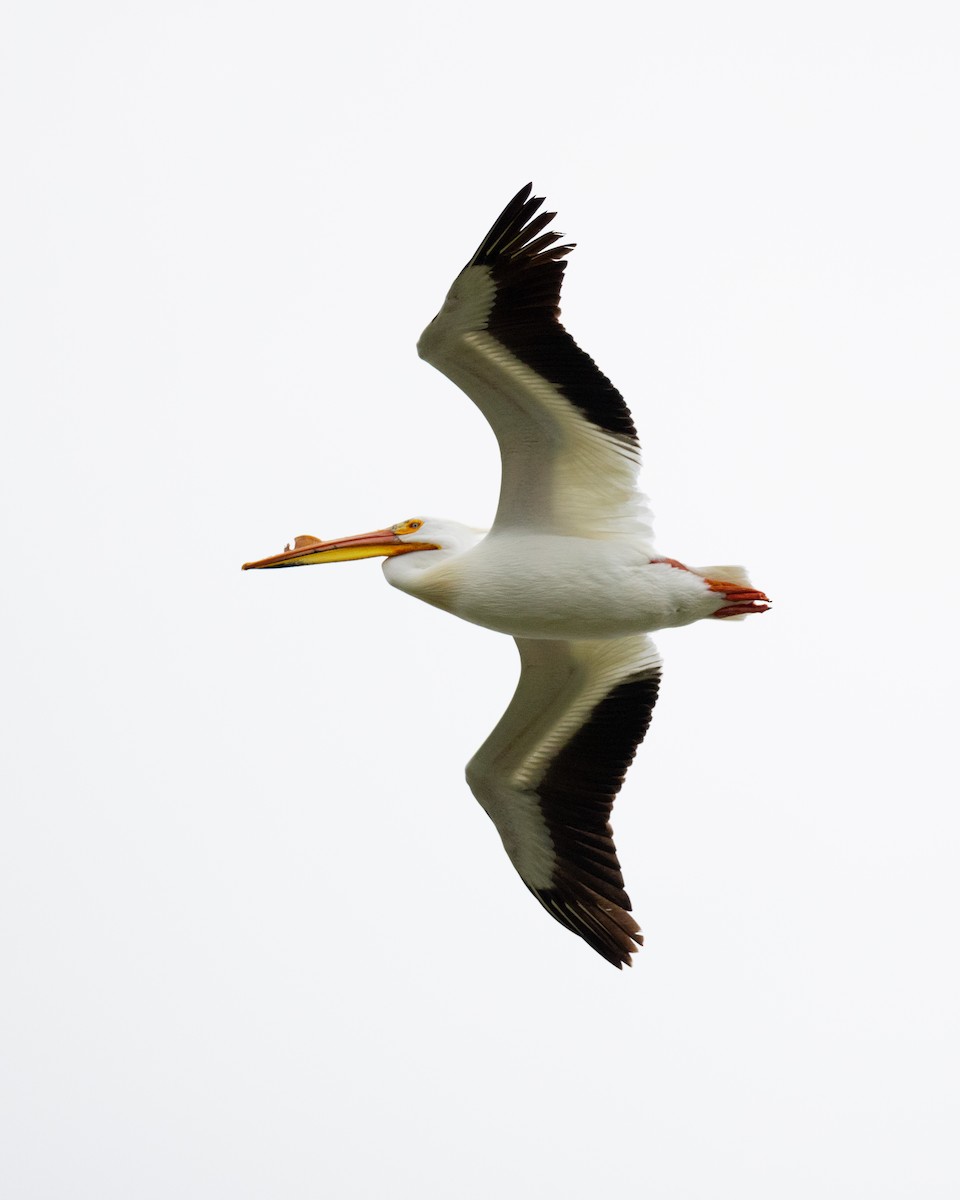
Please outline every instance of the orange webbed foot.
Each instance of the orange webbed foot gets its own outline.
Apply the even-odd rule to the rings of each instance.
[[[753,588],[738,586],[730,583],[707,578],[706,581],[710,590],[722,594],[726,603],[711,615],[715,618],[723,618],[767,611],[772,604],[763,592]]]

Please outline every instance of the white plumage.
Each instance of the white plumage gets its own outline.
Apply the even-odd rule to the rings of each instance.
[[[418,352],[470,396],[495,430],[503,462],[500,497],[495,523],[488,534],[448,521],[417,517],[386,529],[331,542],[301,536],[290,549],[245,567],[285,567],[385,555],[384,572],[391,585],[463,619],[515,637],[522,661],[518,688],[502,719],[467,767],[468,784],[496,826],[516,870],[547,911],[619,968],[643,940],[624,888],[609,821],[613,800],[650,721],[660,678],[660,659],[647,633],[709,617],[741,617],[769,606],[738,566],[694,570],[655,552],[647,499],[636,489],[640,450],[630,414],[620,394],[559,324],[559,294],[569,245],[557,245],[559,235],[543,231],[556,214],[542,212],[529,184],[510,202],[450,289],[442,309],[420,337]]]

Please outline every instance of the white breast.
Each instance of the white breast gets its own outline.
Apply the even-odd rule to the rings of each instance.
[[[688,623],[710,614],[717,602],[701,578],[663,563],[651,563],[645,547],[631,539],[596,539],[511,532],[493,533],[467,553],[430,565],[430,554],[423,556],[417,570],[402,557],[385,564],[385,575],[394,586],[473,623],[516,637],[565,639],[618,637]]]

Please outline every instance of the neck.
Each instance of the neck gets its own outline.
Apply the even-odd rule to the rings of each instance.
[[[414,551],[384,559],[383,571],[387,581],[393,586],[444,608],[440,595],[448,590],[451,564],[480,542],[486,534],[482,531],[451,523],[443,527],[442,534],[437,539],[441,544],[439,549]],[[439,593],[435,599],[433,592]]]

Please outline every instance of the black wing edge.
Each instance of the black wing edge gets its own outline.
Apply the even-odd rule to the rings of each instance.
[[[554,759],[536,790],[557,856],[552,887],[531,890],[546,910],[559,922],[583,939],[613,966],[631,965],[630,955],[644,943],[640,927],[630,914],[631,904],[624,885],[609,820],[615,798],[650,724],[662,673],[656,667],[621,683],[596,705],[588,719]]]
[[[525,185],[507,205],[467,265],[489,267],[496,286],[496,295],[486,327],[505,347],[554,385],[595,425],[638,445],[636,430],[625,400],[588,354],[580,348],[559,322],[559,300],[567,256],[574,247],[572,243],[557,245],[563,235],[555,232],[542,232],[557,214],[553,212],[538,212],[545,198],[532,195],[532,184]]]
[[[531,196],[533,183],[527,183],[513,198],[504,209],[467,265],[491,265],[504,257],[529,259],[541,254],[549,260],[563,257],[575,248],[575,244],[554,245],[563,235],[551,232],[533,242],[537,234],[556,217],[556,212],[545,212],[532,219],[546,198]],[[559,301],[559,287],[555,298]]]

